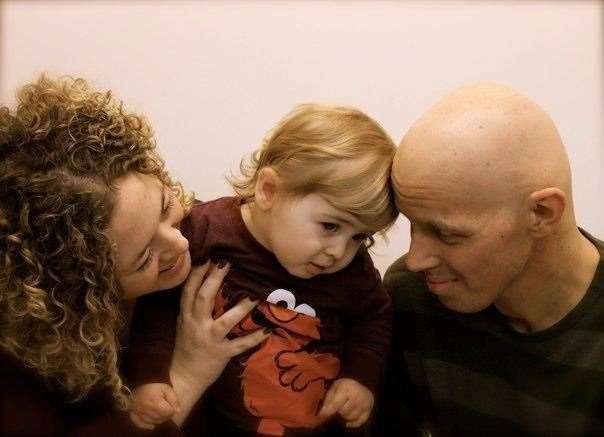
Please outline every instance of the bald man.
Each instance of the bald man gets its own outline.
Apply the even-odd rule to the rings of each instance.
[[[392,170],[392,180],[398,208],[411,222],[411,243],[409,252],[391,266],[384,279],[395,303],[396,326],[392,360],[387,377],[385,397],[378,411],[374,435],[396,437],[416,428],[431,429],[434,436],[604,435],[604,244],[577,226],[573,209],[570,169],[564,145],[550,117],[532,101],[507,87],[485,84],[460,88],[440,100],[412,126],[399,147]]]

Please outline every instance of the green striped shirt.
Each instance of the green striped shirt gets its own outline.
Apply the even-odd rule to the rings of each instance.
[[[395,309],[395,333],[392,356],[382,400],[378,405],[373,436],[407,436],[417,424],[429,423],[435,436],[445,435],[464,436],[534,435],[543,436],[577,436],[604,435],[604,259],[604,243],[587,235],[598,248],[601,256],[593,281],[581,302],[562,320],[547,330],[530,334],[519,333],[510,328],[503,316],[493,306],[476,314],[460,314],[447,309],[427,290],[424,275],[406,271],[401,258],[394,263],[385,276],[385,285],[392,295]]]

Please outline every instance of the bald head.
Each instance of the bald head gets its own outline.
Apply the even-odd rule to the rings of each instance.
[[[479,84],[462,87],[445,96],[415,122],[403,140],[396,154],[393,169],[393,181],[396,189],[404,190],[405,185],[415,185],[426,178],[438,177],[443,188],[453,181],[458,184],[462,195],[497,202],[504,197],[522,196],[534,191],[549,187],[556,187],[563,191],[569,200],[571,195],[571,183],[568,161],[562,141],[552,120],[541,108],[528,98],[507,87],[494,84]]]

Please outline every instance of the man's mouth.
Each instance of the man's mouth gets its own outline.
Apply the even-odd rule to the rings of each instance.
[[[431,292],[435,294],[439,294],[443,293],[447,291],[451,283],[457,282],[459,280],[455,278],[446,278],[434,277],[426,276],[426,281],[427,285]]]

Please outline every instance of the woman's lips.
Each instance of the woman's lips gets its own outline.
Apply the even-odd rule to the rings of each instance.
[[[182,253],[171,263],[165,266],[166,267],[161,267],[159,271],[161,273],[166,273],[170,271],[175,270],[181,263],[184,257],[184,253]]]

